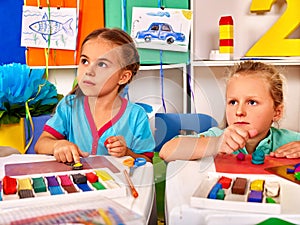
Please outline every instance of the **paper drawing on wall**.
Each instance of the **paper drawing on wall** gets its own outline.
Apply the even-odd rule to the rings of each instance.
[[[138,48],[160,49],[164,50],[175,51],[181,51],[185,52],[188,50],[190,27],[191,23],[192,11],[183,9],[169,9],[151,8],[133,7],[131,36],[134,38]]]
[[[77,25],[76,8],[59,8],[54,7],[50,8],[50,13],[47,7],[42,8],[29,6],[23,6],[22,28],[21,45],[22,46],[30,47],[47,48],[49,47],[55,49],[64,49],[75,50],[76,48]]]

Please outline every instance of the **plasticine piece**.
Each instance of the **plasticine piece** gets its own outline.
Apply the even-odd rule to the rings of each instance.
[[[72,174],[72,177],[75,184],[83,184],[87,183],[87,177],[82,174]]]
[[[294,178],[295,176],[296,180],[300,180],[300,172],[296,172],[295,174],[294,172]]]
[[[80,163],[75,163],[72,167],[73,170],[82,170],[83,169],[83,165]]]
[[[296,169],[287,168],[286,170],[287,174],[293,174],[295,170]]]
[[[11,194],[16,194],[17,192],[17,180],[14,178],[8,176],[4,176],[3,181],[2,179],[3,185],[3,190],[4,194],[8,195]]]
[[[97,170],[95,171],[97,176],[102,180],[104,181],[113,180],[113,179],[110,174],[109,175],[106,171],[102,170]]]
[[[223,176],[218,180],[218,184],[219,182],[222,186],[222,188],[227,189],[230,187],[232,180],[233,179]]]
[[[209,199],[217,199],[217,194],[220,188],[221,189],[222,189],[222,185],[220,183],[216,183],[211,190],[208,196]]]
[[[34,196],[33,192],[34,191],[30,190],[22,189],[24,190],[20,190],[19,189],[18,194],[20,198],[20,199],[27,198],[33,198]]]
[[[58,175],[59,179],[60,177],[61,182],[61,186],[65,187],[66,186],[73,186],[73,183],[70,178],[69,175]]]
[[[41,177],[37,177],[39,178],[32,178],[33,184],[33,188],[35,193],[37,193],[46,192],[47,190],[45,182],[43,178]]]
[[[276,202],[273,198],[269,197],[266,198],[266,203],[276,203]]]
[[[300,166],[296,167],[295,166],[294,173],[299,172],[300,172]]]
[[[70,185],[66,186],[63,186],[63,189],[68,193],[74,193],[78,192],[78,191],[74,185]]]
[[[92,190],[87,183],[81,183],[77,184],[77,185],[83,192],[92,191]]]
[[[107,188],[101,183],[97,181],[97,182],[92,183],[92,186],[97,190],[103,190]]]
[[[262,202],[263,194],[261,191],[251,191],[248,196],[248,202],[257,202],[261,203]]]
[[[247,179],[245,178],[244,178],[237,177],[234,182],[231,190],[233,195],[234,194],[244,195],[245,193],[247,183]]]
[[[48,186],[48,188],[50,192],[51,195],[57,195],[64,194],[64,193],[60,186]]]
[[[300,167],[300,163],[298,163],[294,165],[294,168]]]
[[[272,182],[270,181],[266,182],[265,183],[265,188],[266,196],[271,197],[275,197],[279,196],[279,192],[280,188],[279,182],[273,181]]]
[[[91,172],[85,174],[87,178],[87,180],[91,183],[99,182],[98,181],[98,177],[95,173]]]
[[[242,161],[246,160],[245,159],[245,154],[244,154],[241,152],[240,151],[237,155],[237,160]]]
[[[219,189],[217,193],[217,199],[224,200],[225,196],[225,192],[224,189]]]
[[[259,149],[255,150],[252,154],[252,164],[258,165],[260,164],[264,164],[265,154],[263,150]]]
[[[51,186],[59,186],[59,184],[55,176],[54,175],[52,176],[46,176],[47,181],[48,183],[48,187]]]
[[[250,190],[259,191],[263,191],[264,187],[264,180],[255,180],[251,182],[250,186]]]
[[[29,178],[24,178],[16,180],[18,181],[18,190],[32,190],[33,188],[31,183],[31,179]]]

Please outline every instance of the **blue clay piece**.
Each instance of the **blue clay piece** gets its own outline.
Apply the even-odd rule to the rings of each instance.
[[[262,164],[264,163],[265,155],[264,151],[263,151],[259,149],[258,149],[252,153],[252,161],[251,161],[252,163],[257,165]]]

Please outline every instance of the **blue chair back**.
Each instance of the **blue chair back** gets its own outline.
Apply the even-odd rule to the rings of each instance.
[[[33,134],[33,139],[31,144],[28,149],[27,148],[26,154],[35,154],[34,147],[37,141],[41,134],[42,134],[45,123],[51,118],[51,115],[40,115],[42,116],[32,117],[32,121],[34,126],[34,131],[32,135],[32,130],[30,126],[30,133],[29,133],[27,128],[29,124],[28,124],[29,122],[25,120],[24,119],[25,127],[25,132],[26,144],[28,144],[31,137]]]
[[[198,133],[203,132],[214,126],[218,126],[217,122],[214,118],[209,115],[205,114],[189,114],[167,113],[155,113],[155,140],[156,144],[155,151],[159,152],[162,146],[168,141],[174,137],[180,134],[181,131],[187,131],[188,134],[190,130]]]

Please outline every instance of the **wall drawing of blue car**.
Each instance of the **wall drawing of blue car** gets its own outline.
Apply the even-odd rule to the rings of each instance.
[[[145,42],[151,42],[152,39],[156,39],[165,41],[169,44],[171,44],[175,42],[175,41],[182,42],[185,40],[185,36],[184,34],[179,32],[175,32],[170,24],[154,22],[154,23],[151,24],[147,30],[139,31],[137,32],[136,37],[138,39],[144,39]]]

